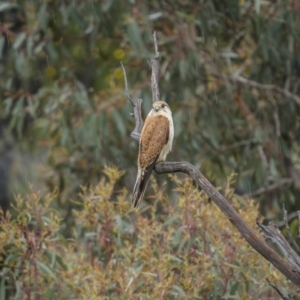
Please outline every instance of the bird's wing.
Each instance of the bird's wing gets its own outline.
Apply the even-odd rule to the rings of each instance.
[[[169,137],[169,121],[164,115],[157,116],[147,116],[141,135],[139,154],[139,164],[142,169],[145,169],[155,161],[156,161],[159,155],[163,148],[167,144]]]
[[[138,164],[139,164],[139,169],[136,182],[134,187],[133,194],[133,200],[132,200],[134,207],[137,207],[143,197],[150,176],[161,151],[164,146],[168,141],[169,137],[169,120],[164,116],[147,116],[140,138],[140,144]]]

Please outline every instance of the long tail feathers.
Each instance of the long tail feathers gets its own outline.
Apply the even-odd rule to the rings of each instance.
[[[133,197],[132,202],[135,208],[137,208],[141,202],[141,201],[143,198],[148,182],[150,176],[155,165],[155,163],[153,163],[145,170],[139,170],[137,175],[137,179],[133,190]]]

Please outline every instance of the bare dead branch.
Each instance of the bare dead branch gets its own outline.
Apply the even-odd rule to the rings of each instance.
[[[298,212],[294,212],[288,215],[287,216],[287,222],[289,223],[293,220],[297,218],[298,218],[298,213],[300,213],[300,211],[296,211]],[[285,227],[285,220],[279,222],[277,222],[276,225],[280,230],[282,228]],[[300,223],[299,224],[300,226]]]
[[[134,140],[139,141],[140,137],[140,134],[142,130],[144,122],[142,118],[141,106],[143,101],[142,99],[137,99],[135,103],[134,110],[134,116],[136,124],[134,129],[131,134],[131,136]]]
[[[162,163],[158,163],[155,167],[155,170],[158,174],[180,172],[188,174],[196,183],[214,202],[221,210],[251,246],[259,253],[270,262],[282,273],[296,285],[300,288],[300,273],[295,272],[293,268],[283,259],[279,255],[266,245],[264,241],[257,237],[250,227],[245,222],[231,205],[216,189],[196,167],[187,162],[166,162]]]
[[[159,61],[160,55],[158,51],[158,47],[156,33],[155,31],[153,34],[155,50],[155,58],[151,59],[149,59],[149,63],[152,71],[151,78],[152,97],[152,101],[155,102],[160,100],[160,96],[158,84],[159,66]]]
[[[296,242],[291,233],[287,218],[287,210],[286,212],[285,207],[283,203],[283,208],[284,216],[283,220],[284,220],[285,227],[289,236],[290,240],[294,246],[296,250],[297,250],[299,254],[300,252],[300,248],[298,244]]]
[[[283,294],[277,286],[276,284],[270,282],[268,278],[266,280],[270,286],[274,289],[283,300],[292,300],[292,298],[289,294],[287,297],[283,295]]]
[[[293,179],[291,178],[282,178],[284,179],[280,179],[279,181],[265,187],[263,187],[253,192],[248,194],[245,194],[241,197],[245,198],[249,198],[258,196],[264,193],[269,192],[280,187],[281,186],[286,184],[290,184],[293,183]]]
[[[263,234],[266,238],[271,240],[271,242],[275,244],[281,253],[285,256],[292,266],[294,270],[293,271],[299,278],[300,274],[300,258],[297,253],[293,250],[289,243],[287,242],[283,236],[280,231],[273,222],[269,222],[269,225],[265,225],[258,223],[257,223],[259,227],[263,230]]]
[[[125,87],[125,92],[128,99],[133,106],[135,106],[135,105],[129,94],[128,87],[128,83],[127,78],[126,71],[124,67],[123,63],[121,60],[121,65],[123,72]]]
[[[156,33],[154,30],[153,36],[154,40],[155,52],[155,57],[158,58],[159,58],[158,44],[157,41]]]
[[[125,92],[127,96],[128,99],[133,106],[134,108],[134,113],[131,113],[129,114],[135,118],[135,127],[131,134],[131,137],[135,140],[139,141],[141,131],[144,123],[142,118],[141,105],[143,101],[142,99],[137,99],[135,103],[134,103],[129,94],[128,89],[128,84],[126,72],[125,68],[122,61],[121,60],[121,65],[123,72],[125,87]]]
[[[299,105],[300,105],[300,97],[292,93],[285,89],[283,89],[275,85],[269,84],[263,84],[247,79],[246,78],[239,75],[234,75],[230,77],[231,81],[239,83],[250,87],[255,88],[260,90],[271,91],[275,92],[293,100]]]
[[[155,169],[156,173],[160,174],[180,172],[184,173],[190,176],[196,183],[209,196],[241,234],[252,247],[266,259],[270,262],[283,274],[297,286],[300,287],[300,273],[294,271],[290,264],[280,257],[277,253],[267,246],[267,245],[262,239],[258,238],[251,228],[250,228],[232,206],[195,166],[187,162],[165,162],[156,164]],[[155,46],[156,55],[155,59],[150,60],[150,64],[152,69],[152,78],[151,76],[153,102],[159,100],[158,81],[158,54],[159,56],[158,47]],[[139,140],[143,122],[141,114],[141,106],[142,100],[138,98],[134,110],[135,119],[138,123],[131,135],[135,140]],[[154,32],[154,42],[157,46],[156,36]]]

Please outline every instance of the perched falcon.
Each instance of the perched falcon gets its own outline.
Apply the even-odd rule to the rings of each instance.
[[[171,151],[174,134],[174,129],[171,110],[166,102],[162,101],[155,101],[153,106],[146,119],[140,136],[137,177],[133,192],[133,199],[132,201],[135,208],[137,208],[143,197],[151,173],[156,163],[164,161],[168,153]]]

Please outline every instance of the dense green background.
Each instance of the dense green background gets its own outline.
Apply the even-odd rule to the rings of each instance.
[[[299,91],[300,56],[300,8],[296,1],[132,1],[30,1],[0,2],[0,68],[1,162],[1,201],[7,201],[12,192],[26,191],[30,182],[39,188],[59,189],[59,204],[66,207],[68,197],[76,195],[79,186],[98,182],[104,165],[115,165],[127,171],[121,186],[131,189],[135,179],[137,150],[138,144],[129,137],[134,124],[128,113],[133,110],[123,93],[124,85],[120,63],[121,59],[126,67],[132,97],[143,97],[145,115],[151,106],[150,72],[146,58],[153,55],[152,31],[157,31],[161,60],[160,86],[162,98],[170,104],[175,122],[174,152],[169,156],[169,160],[186,160],[196,165],[216,186],[223,186],[227,176],[236,172],[236,192],[241,195],[255,195],[266,217],[274,219],[280,212],[282,202],[291,212],[298,208],[300,182],[299,163],[299,102],[278,92],[277,87],[297,95]],[[264,85],[255,89],[248,83],[237,83],[231,78],[236,75]],[[269,83],[275,85],[274,90],[268,88]]]
[[[105,166],[126,170],[125,174],[110,186],[109,198],[122,206],[115,211],[124,214],[126,222],[119,216],[114,216],[119,227],[109,221],[107,232],[123,235],[122,226],[127,226],[132,212],[123,213],[125,200],[130,201],[130,192],[135,182],[138,144],[129,137],[134,125],[131,105],[126,98],[120,60],[125,65],[132,98],[142,98],[144,116],[151,106],[150,69],[146,60],[154,54],[152,33],[156,30],[161,57],[160,90],[162,99],[168,102],[173,112],[175,130],[174,149],[167,159],[175,161],[184,160],[196,165],[211,182],[225,193],[229,187],[227,179],[235,173],[235,180],[229,180],[240,200],[254,197],[265,219],[282,219],[282,203],[290,213],[299,209],[300,169],[299,161],[300,127],[300,55],[300,4],[293,0],[262,1],[208,0],[191,1],[177,0],[154,1],[92,0],[88,1],[36,0],[0,2],[0,205],[6,209],[16,193],[27,195],[31,183],[34,190],[54,193],[50,206],[61,219],[56,229],[59,234],[52,237],[60,240],[59,246],[50,244],[53,249],[62,249],[65,237],[74,237],[74,229],[78,234],[78,245],[71,250],[75,262],[78,258],[77,246],[85,256],[85,246],[90,244],[90,236],[82,241],[81,237],[88,229],[94,237],[97,225],[78,229],[77,216],[86,213],[87,220],[81,216],[83,223],[93,217],[93,205],[98,205],[99,222],[106,219],[103,209],[113,216],[113,202],[106,207],[102,202],[97,204],[92,195],[84,200],[92,206],[85,207],[79,194],[83,186],[93,188],[103,179]],[[136,217],[143,223],[165,221],[164,213],[168,212],[172,224],[166,244],[173,239],[172,232],[179,240],[183,231],[190,237],[185,246],[171,248],[176,258],[183,251],[189,259],[195,236],[185,232],[188,217],[180,207],[173,210],[172,204],[180,198],[177,185],[165,176],[156,176],[165,194],[160,199],[171,198],[168,208],[152,197],[159,193],[149,187],[147,202],[157,211]],[[21,263],[28,253],[19,244],[24,238],[21,219],[16,219],[15,225],[8,224],[1,232],[16,231],[14,242],[9,242],[4,233],[1,237],[8,243],[1,251],[7,262]],[[28,217],[27,230],[37,230],[40,218],[40,211],[35,217],[30,203],[41,205],[41,211],[48,212],[43,198],[28,196],[30,200],[16,210]],[[213,295],[235,294],[238,289],[240,294],[257,290],[245,280],[241,286],[231,283],[229,290],[226,282],[224,294],[217,292]],[[112,262],[105,251],[116,251],[96,239],[96,256],[104,265]],[[121,242],[116,238],[116,245],[135,247],[147,232],[142,232]],[[10,290],[5,285],[14,281],[12,291],[18,290],[18,281],[4,278],[0,283],[0,291]],[[232,248],[224,254],[221,246],[220,258],[211,270],[222,270],[222,257],[231,256]],[[229,239],[226,225],[221,224],[222,231],[216,242]],[[190,285],[182,283],[176,293],[187,293]],[[46,267],[39,265],[46,273],[44,284],[48,281],[47,259],[41,255]],[[193,204],[189,215],[199,217],[198,207]],[[18,254],[12,258],[4,252],[15,247]],[[206,238],[206,231],[201,227],[200,218],[195,225]],[[243,246],[237,256],[242,256],[250,250]],[[60,261],[68,252],[67,248],[61,251]],[[202,238],[194,248],[202,249]],[[259,294],[269,291],[262,285]],[[251,213],[256,215],[256,206],[251,206]],[[62,269],[67,269],[72,275],[73,269],[62,265]],[[156,235],[154,227],[148,238]],[[177,217],[182,226],[177,230]],[[260,274],[273,273],[264,269]],[[189,202],[190,191],[184,199]],[[206,202],[202,195],[196,199]],[[104,197],[103,191],[98,191],[99,196]],[[214,280],[210,285],[217,287]],[[208,256],[213,257],[214,250]]]

